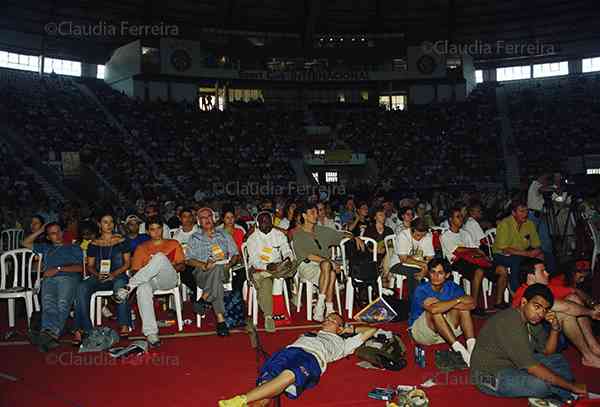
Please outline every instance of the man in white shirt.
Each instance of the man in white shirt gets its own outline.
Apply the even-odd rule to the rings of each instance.
[[[273,280],[276,278],[287,278],[292,276],[295,270],[291,269],[291,264],[292,252],[285,234],[278,230],[273,228],[271,214],[268,212],[261,212],[257,218],[258,228],[247,238],[248,262],[249,267],[248,274],[254,285],[257,290],[257,295],[258,303],[264,315],[265,323],[265,330],[268,332],[275,332],[275,325],[273,319],[273,304],[272,300]],[[289,267],[279,268],[285,260],[289,262]]]
[[[396,226],[394,230],[395,234],[398,235],[405,230],[410,229],[411,223],[415,218],[414,213],[412,207],[401,207],[399,213],[399,221]]]
[[[408,298],[409,303],[416,286],[417,280],[421,280],[425,276],[428,271],[427,262],[435,256],[432,236],[422,218],[418,218],[412,221],[409,229],[402,230],[400,233],[396,234],[395,245],[397,252],[390,260],[390,273],[407,275],[408,291]]]
[[[328,227],[337,230],[335,223],[333,219],[327,217],[327,212],[325,204],[321,202],[319,202],[318,204],[317,202],[318,218],[318,225]]]
[[[444,257],[452,264],[453,268],[471,282],[471,296],[475,303],[475,308],[471,314],[482,317],[485,316],[485,311],[478,306],[478,301],[481,290],[482,282],[484,277],[491,281],[497,282],[495,309],[505,309],[510,305],[503,303],[503,295],[507,285],[508,278],[506,268],[498,266],[494,269],[490,260],[488,267],[466,260],[466,258],[479,259],[487,259],[487,255],[479,249],[478,242],[471,241],[471,237],[467,231],[461,228],[463,225],[463,216],[460,208],[452,208],[449,212],[449,229],[442,234],[440,240]],[[460,254],[467,255],[463,258]]]
[[[468,217],[464,224],[462,228],[468,233],[472,244],[479,246],[483,244],[482,240],[485,236],[485,234],[479,223],[482,218],[482,208],[479,202],[474,201],[469,205],[467,209],[468,213]]]
[[[271,399],[282,393],[292,400],[298,398],[304,390],[315,387],[328,364],[350,355],[367,340],[379,332],[376,328],[366,327],[344,327],[344,319],[337,313],[329,313],[323,323],[320,331],[316,333],[308,333],[303,335],[293,343],[272,355],[261,368],[257,383],[257,387],[245,394],[226,400],[219,401],[219,407],[245,407],[251,404],[265,406],[269,404]],[[342,338],[340,334],[354,334],[346,339]]]
[[[153,204],[149,204],[145,207],[144,214],[145,218],[147,219],[151,218],[160,217],[157,205]],[[163,222],[162,231],[162,239],[170,239],[170,229],[167,224]],[[139,233],[142,234],[146,233],[146,224],[145,222],[139,225]]]
[[[385,225],[393,230],[396,230],[396,228],[401,221],[396,210],[395,209],[392,200],[386,200],[383,204],[384,211],[386,216]]]
[[[190,208],[184,208],[179,212],[178,216],[181,226],[178,228],[173,236],[173,239],[178,241],[182,246],[186,260],[188,259],[187,248],[188,243],[192,235],[199,230],[195,219],[194,210]],[[186,265],[185,270],[180,273],[181,282],[193,292],[192,298],[192,302],[195,303],[196,291],[197,286],[193,274],[194,268]]]

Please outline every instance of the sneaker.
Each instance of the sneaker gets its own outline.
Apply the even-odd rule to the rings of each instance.
[[[225,400],[220,400],[218,404],[219,407],[246,407],[247,405],[247,400],[246,396],[240,395],[241,396],[236,396],[233,398]]]
[[[103,305],[101,312],[103,317],[108,319],[113,316],[113,314],[109,308],[105,305],[104,307]]]
[[[481,308],[477,307],[471,311],[472,316],[480,318],[486,318],[487,314],[485,310]]]
[[[267,316],[266,318],[265,316],[264,328],[265,326],[265,331],[269,333],[273,333],[276,332],[276,328],[275,323],[272,317],[273,316]]]
[[[497,304],[493,307],[498,310],[502,310],[506,309],[510,307],[510,304],[506,303],[502,302],[504,303]]]
[[[325,319],[325,304],[326,303],[317,301],[317,303],[314,308],[313,311],[313,320],[320,322],[323,322]]]
[[[197,314],[203,317],[206,313],[207,304],[205,300],[201,298],[197,301],[193,303],[193,311]]]
[[[558,407],[562,405],[563,404],[559,400],[551,399],[532,398],[528,398],[528,400],[529,406],[536,407]]]
[[[47,331],[42,331],[38,337],[37,340],[38,349],[42,352],[46,353],[47,352],[60,346],[58,339],[54,335]]]
[[[160,339],[157,334],[152,334],[147,336],[147,341],[150,348],[157,348],[161,346],[161,342]]]
[[[229,336],[229,330],[226,323],[224,322],[219,322],[218,324],[217,322],[217,327],[216,329],[217,335],[222,337]]]
[[[121,304],[126,302],[130,293],[130,291],[125,287],[121,287],[123,288],[119,288],[113,295],[112,298],[117,304]]]

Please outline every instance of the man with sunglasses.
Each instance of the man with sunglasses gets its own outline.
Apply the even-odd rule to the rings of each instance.
[[[283,392],[289,399],[297,399],[303,391],[317,385],[328,364],[343,358],[351,354],[361,345],[379,331],[375,328],[365,327],[344,326],[344,321],[341,315],[337,313],[330,313],[324,321],[318,333],[307,333],[301,336],[293,343],[272,355],[261,368],[257,382],[257,387],[245,394],[226,400],[219,401],[219,407],[245,407],[252,403],[257,403],[252,405],[267,406],[272,399]],[[352,335],[345,339],[341,334]]]
[[[338,246],[343,238],[353,238],[356,242],[357,247],[361,252],[365,250],[364,242],[358,237],[354,237],[348,232],[341,232],[322,226],[318,225],[318,210],[316,204],[310,203],[298,209],[301,215],[301,227],[293,236],[293,247],[298,263],[297,271],[302,279],[309,281],[319,287],[318,300],[312,318],[317,321],[323,321],[325,316],[333,312],[333,297],[337,273],[341,272],[341,265],[331,258],[330,246]]]

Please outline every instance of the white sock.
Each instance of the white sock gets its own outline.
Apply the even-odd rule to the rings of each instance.
[[[469,353],[472,354],[473,351],[476,343],[476,339],[474,338],[468,338],[466,341],[466,346]]]
[[[313,314],[313,319],[320,322],[324,321],[325,301],[325,295],[323,294],[319,294],[318,298]]]
[[[469,365],[470,367],[470,354],[464,346],[463,344],[458,341],[457,341],[452,344],[451,348],[455,351],[460,353],[468,367]]]
[[[334,312],[334,307],[333,302],[326,302],[326,316]]]

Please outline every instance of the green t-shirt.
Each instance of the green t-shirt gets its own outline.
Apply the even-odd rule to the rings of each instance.
[[[346,237],[346,234],[327,227],[316,225],[315,228],[315,235],[311,234],[301,229],[294,233],[293,240],[293,246],[298,262],[302,261],[310,255],[318,255],[325,258],[330,258],[331,254],[329,247],[334,245],[338,245],[343,238]]]
[[[544,351],[548,336],[541,324],[533,325],[522,320],[519,308],[512,308],[500,312],[488,320],[480,332],[471,359],[471,371],[488,374],[495,374],[502,370],[511,368],[522,369],[527,369],[539,363],[534,357],[534,353],[540,353]]]

